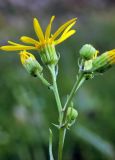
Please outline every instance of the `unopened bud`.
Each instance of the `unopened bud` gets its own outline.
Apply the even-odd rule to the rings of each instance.
[[[89,44],[87,44],[83,45],[84,46],[80,49],[80,53],[81,57],[87,60],[94,59],[96,57],[97,57],[98,52],[93,46]]]
[[[108,51],[106,52],[101,55],[93,61],[92,66],[93,64],[92,71],[102,73],[109,69],[114,63],[115,65],[115,49],[114,49],[110,51]]]
[[[22,64],[25,68],[31,75],[36,76],[37,71],[38,72],[41,73],[43,69],[42,67],[38,62],[34,56],[35,55],[33,55],[30,53],[26,51],[21,51],[20,53],[20,57]]]
[[[69,107],[67,111],[67,120],[69,124],[70,124],[75,121],[78,115],[77,109],[76,111],[73,107]]]

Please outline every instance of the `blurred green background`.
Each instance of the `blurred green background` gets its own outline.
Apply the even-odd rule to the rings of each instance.
[[[7,40],[11,40],[19,42],[18,40],[20,36],[25,35],[31,36],[35,39],[35,35],[32,24],[33,17],[37,17],[42,25],[44,30],[51,16],[56,14],[56,18],[53,25],[53,32],[63,23],[73,17],[78,17],[78,21],[75,27],[77,30],[77,34],[76,34],[62,44],[57,47],[57,52],[59,52],[61,56],[59,63],[59,69],[58,82],[60,94],[62,98],[63,103],[72,86],[78,69],[77,62],[79,54],[79,50],[83,44],[87,43],[91,44],[102,53],[105,51],[115,48],[115,0],[60,0],[0,0],[0,45],[4,45],[7,44]],[[56,159],[57,155],[58,133],[55,127],[52,126],[51,123],[57,123],[57,110],[55,100],[50,90],[43,86],[39,80],[29,75],[20,63],[19,55],[17,53],[9,52],[0,52],[0,160],[49,160],[48,151],[48,145],[49,127],[51,127],[54,133],[53,144],[53,151]],[[98,76],[93,79],[86,82],[79,91],[77,95],[74,99],[75,105],[79,113],[79,115],[76,123],[67,134],[64,150],[64,160],[115,160],[115,73],[115,68],[113,67],[112,69],[100,76]],[[39,54],[35,54],[39,61]]]

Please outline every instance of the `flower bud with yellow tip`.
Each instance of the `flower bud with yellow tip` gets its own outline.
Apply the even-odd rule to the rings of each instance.
[[[98,52],[93,46],[89,44],[85,44],[85,46],[84,44],[80,50],[80,55],[83,59],[88,60],[89,60],[93,59],[97,57]]]
[[[34,56],[35,55],[33,55],[30,53],[24,50],[25,51],[22,51],[18,54],[20,54],[20,57],[22,64],[25,68],[31,75],[36,76],[37,71],[38,72],[41,73],[43,69],[42,67],[38,62]]]
[[[106,71],[111,67],[112,67],[113,64],[115,64],[115,49],[108,51],[104,53],[95,59],[92,64],[92,70],[93,72],[97,72],[102,73]]]

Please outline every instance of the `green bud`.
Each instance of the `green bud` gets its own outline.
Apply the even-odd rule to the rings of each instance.
[[[56,65],[59,59],[56,53],[55,46],[54,45],[50,45],[49,44],[45,45],[45,46],[41,48],[40,53],[41,58],[44,64],[48,65],[55,64]]]
[[[97,55],[98,51],[91,45],[90,44],[87,44],[83,45],[84,46],[80,49],[80,53],[81,57],[87,60],[94,59]]]
[[[70,124],[75,121],[78,115],[77,109],[76,111],[73,107],[69,107],[67,111],[67,117],[66,117],[69,124]]]
[[[36,76],[37,71],[39,73],[41,73],[43,69],[42,67],[35,58],[34,55],[33,55],[30,53],[26,51],[22,51],[21,53],[20,51],[20,56],[22,64],[25,68],[32,76]]]

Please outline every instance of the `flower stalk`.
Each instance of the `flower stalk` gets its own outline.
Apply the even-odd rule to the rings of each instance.
[[[41,74],[38,72],[36,72],[36,76],[40,79],[42,83],[50,89],[52,90],[53,89],[51,84],[43,77],[43,74]]]
[[[83,72],[79,73],[79,74],[76,81],[75,82],[75,83],[70,93],[69,97],[68,97],[66,102],[63,108],[63,111],[67,110],[66,109],[70,104],[76,92],[85,80],[85,77]]]

